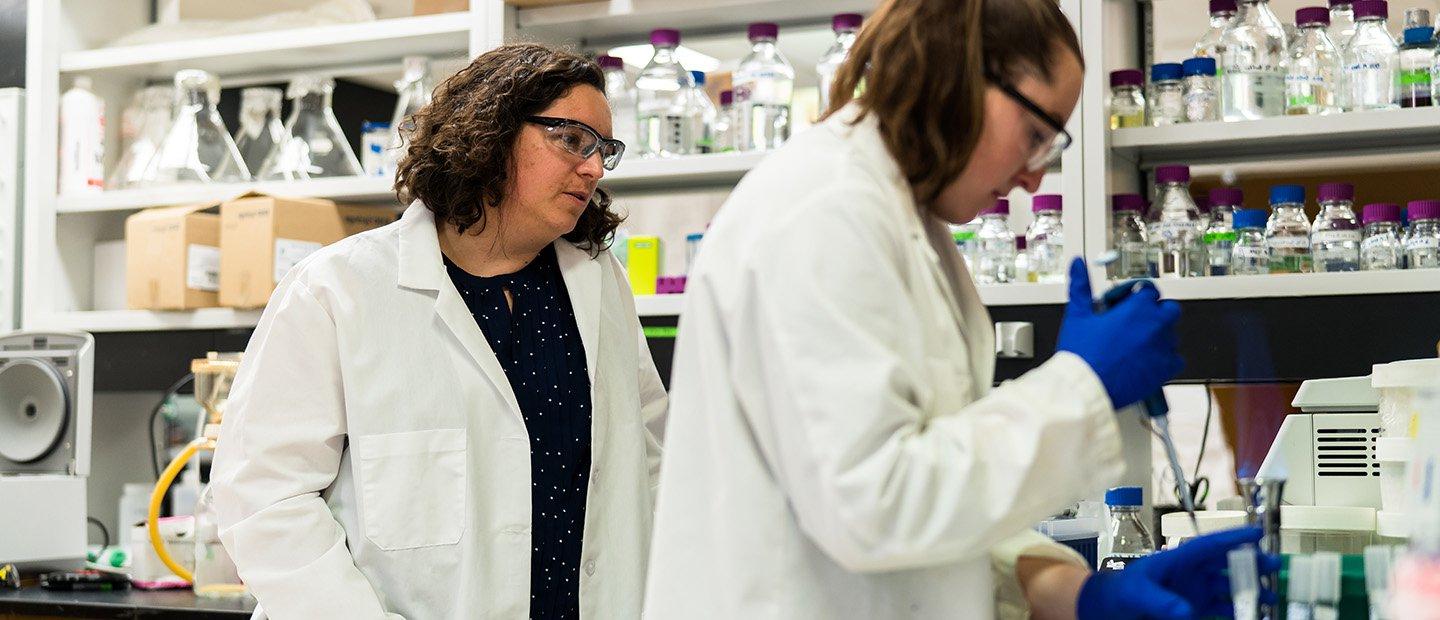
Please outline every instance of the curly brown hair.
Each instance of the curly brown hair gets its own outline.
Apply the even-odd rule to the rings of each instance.
[[[463,232],[473,227],[483,230],[487,223],[485,205],[500,206],[514,182],[514,148],[526,116],[536,115],[576,86],[591,86],[604,93],[604,76],[597,63],[580,55],[537,44],[513,44],[483,54],[435,88],[431,103],[412,116],[406,124],[407,150],[399,164],[394,188],[403,204],[419,198],[436,217]],[[615,230],[624,219],[611,210],[611,197],[598,187],[576,225],[564,238],[595,255],[607,248]]]

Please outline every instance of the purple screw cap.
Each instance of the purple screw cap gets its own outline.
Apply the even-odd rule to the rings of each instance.
[[[1219,206],[1231,206],[1238,207],[1243,204],[1243,191],[1237,187],[1221,187],[1210,190],[1208,197],[1208,205],[1212,208]]]
[[[602,69],[608,70],[615,69],[623,69],[624,65],[623,60],[620,58],[608,55],[602,55],[597,57],[596,61]]]
[[[1358,0],[1353,3],[1355,18],[1356,20],[1365,19],[1388,19],[1388,3],[1384,0]]]
[[[1305,7],[1297,10],[1296,15],[1296,25],[1303,27],[1313,25],[1323,25],[1328,26],[1330,23],[1330,18],[1329,9],[1325,7]]]
[[[1367,224],[1378,222],[1400,222],[1401,218],[1401,209],[1398,204],[1390,203],[1376,203],[1365,205],[1362,210],[1362,223]]]
[[[1143,212],[1145,205],[1143,197],[1137,194],[1117,194],[1112,195],[1111,202],[1112,211],[1128,211]]]
[[[1351,6],[1353,0],[1328,0],[1328,4],[1332,9],[1339,6]]]
[[[1319,186],[1317,192],[1317,200],[1322,203],[1326,202],[1353,201],[1355,193],[1353,185],[1348,183],[1324,183]]]
[[[853,13],[844,13],[833,16],[832,21],[832,30],[837,31],[858,30],[864,21],[862,15]]]
[[[748,26],[747,31],[748,38],[752,41],[763,40],[773,40],[778,38],[778,25],[774,23],[753,23]]]
[[[1144,73],[1138,69],[1125,69],[1110,72],[1110,86],[1113,88],[1119,86],[1142,86],[1144,83]]]
[[[1063,199],[1061,195],[1055,194],[1042,194],[1033,196],[1032,201],[1032,212],[1037,213],[1043,211],[1061,211],[1063,208]]]
[[[994,204],[980,212],[980,215],[993,215],[997,214],[1004,215],[1008,215],[1010,211],[1010,207],[1008,199],[1004,198],[999,198]]]
[[[680,31],[675,29],[657,29],[652,31],[650,38],[651,45],[659,47],[674,47],[679,45],[681,40]]]
[[[719,95],[719,99],[721,106],[729,106],[733,104],[733,91],[729,90],[724,90]]]
[[[1218,13],[1236,13],[1238,9],[1236,0],[1209,0],[1209,11],[1212,16]]]
[[[1190,180],[1190,171],[1188,166],[1182,165],[1166,165],[1155,168],[1155,178],[1157,184],[1176,183],[1188,183]]]
[[[1409,219],[1412,223],[1418,220],[1427,219],[1440,219],[1440,200],[1421,200],[1408,202],[1407,208]]]

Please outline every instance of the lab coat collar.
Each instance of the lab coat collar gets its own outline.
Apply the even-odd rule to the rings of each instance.
[[[596,366],[599,343],[599,329],[601,305],[602,271],[599,262],[586,251],[561,238],[554,243],[558,263],[574,311],[577,327],[585,352],[587,371],[591,385],[595,385]]]

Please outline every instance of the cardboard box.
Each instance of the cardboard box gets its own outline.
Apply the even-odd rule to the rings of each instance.
[[[217,203],[148,209],[129,216],[126,221],[126,304],[132,309],[169,310],[187,310],[218,305],[219,275],[220,216],[216,213]]]
[[[220,235],[219,304],[239,308],[257,308],[266,305],[275,286],[293,266],[321,247],[357,233],[380,227],[395,221],[398,211],[391,206],[360,206],[338,205],[329,200],[290,198],[251,193],[225,202],[220,208]]]
[[[469,10],[469,0],[414,0],[413,7],[413,15],[417,16],[465,11]]]

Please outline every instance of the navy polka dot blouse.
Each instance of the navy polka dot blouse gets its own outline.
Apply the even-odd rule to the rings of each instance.
[[[500,362],[520,406],[530,439],[532,487],[531,619],[578,619],[582,539],[591,457],[591,398],[584,349],[577,330],[574,313],[552,245],[519,272],[492,277],[472,276],[446,259],[447,271]],[[513,308],[507,306],[505,290],[512,294]]]

